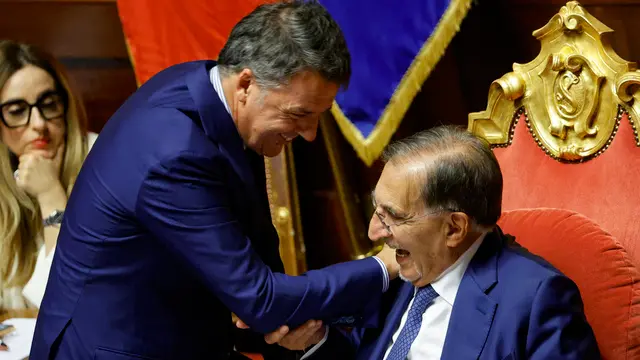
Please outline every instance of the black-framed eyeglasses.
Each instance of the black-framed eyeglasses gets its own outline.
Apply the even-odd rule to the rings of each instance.
[[[29,103],[23,99],[13,100],[0,105],[0,118],[6,127],[12,128],[16,128],[29,125],[31,117],[32,110],[35,106],[45,120],[51,120],[60,118],[64,116],[66,111],[66,102],[64,97],[60,92],[54,91],[50,91],[42,94],[34,104]]]

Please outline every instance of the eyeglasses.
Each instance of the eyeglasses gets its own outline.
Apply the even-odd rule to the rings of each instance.
[[[39,97],[35,104],[31,104],[23,99],[10,101],[0,105],[0,118],[5,125],[10,128],[16,128],[28,125],[31,117],[32,110],[35,106],[45,120],[51,120],[63,117],[66,111],[65,101],[63,96],[59,92],[51,91],[43,94]]]
[[[389,235],[393,235],[392,228],[408,223],[408,222],[435,215],[440,214],[447,211],[456,212],[451,209],[443,209],[431,211],[426,213],[397,221],[390,223],[385,220],[385,215],[379,212],[377,204],[375,200],[372,195],[372,203],[374,210],[374,214],[376,215],[388,234]]]
[[[435,215],[443,212],[440,210],[427,213],[392,223],[389,223],[384,220],[384,215],[377,211],[377,208],[374,212],[375,216],[376,215],[388,234],[391,235],[393,234],[391,227],[396,227],[405,224],[410,221],[417,220],[425,217]]]

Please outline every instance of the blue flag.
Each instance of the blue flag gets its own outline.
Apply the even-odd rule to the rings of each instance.
[[[332,112],[343,134],[366,164],[370,165],[378,158],[396,130],[415,96],[431,71],[435,66],[458,29],[470,6],[471,0],[318,0],[328,10],[343,30],[352,57],[352,76],[348,90],[339,92],[332,108]]]

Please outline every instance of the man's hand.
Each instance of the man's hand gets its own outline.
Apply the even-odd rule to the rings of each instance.
[[[400,268],[396,260],[396,255],[395,250],[391,248],[386,244],[385,244],[382,250],[376,255],[385,265],[389,274],[390,280],[394,279],[398,276]]]
[[[285,348],[291,350],[304,350],[311,346],[320,342],[324,337],[327,329],[322,325],[322,321],[310,320],[304,324],[290,332],[288,326],[282,326],[275,331],[265,335],[265,343],[272,344],[276,343]],[[242,320],[238,320],[236,323],[237,328],[245,329],[249,328]]]

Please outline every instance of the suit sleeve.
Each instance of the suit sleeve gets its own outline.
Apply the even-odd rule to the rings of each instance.
[[[268,333],[285,324],[295,328],[309,319],[326,320],[350,314],[359,314],[366,308],[377,307],[376,301],[383,289],[383,274],[377,261],[371,258],[334,265],[321,270],[310,271],[300,276],[289,276],[271,271],[252,248],[238,221],[233,214],[228,196],[230,189],[225,185],[224,170],[230,167],[224,158],[214,155],[209,159],[196,154],[182,153],[172,158],[163,161],[149,170],[139,190],[136,206],[136,215],[144,227],[165,246],[182,260],[224,304],[255,331]]]
[[[600,359],[598,347],[592,330],[585,317],[583,310],[583,305],[578,288],[570,279],[559,274],[543,282],[539,287],[533,303],[527,338],[527,358],[533,360],[553,359],[580,360]]]

